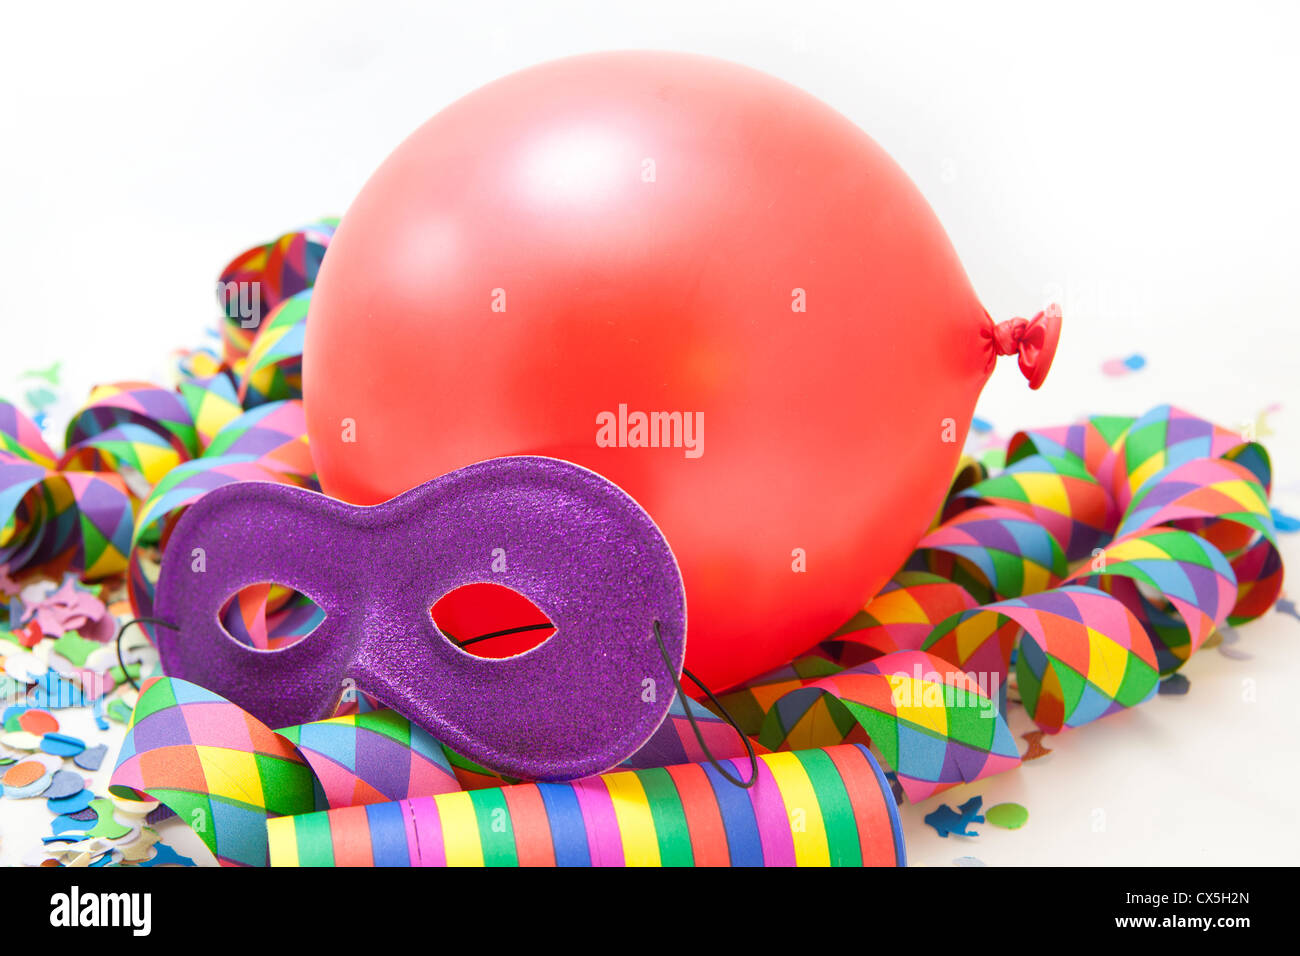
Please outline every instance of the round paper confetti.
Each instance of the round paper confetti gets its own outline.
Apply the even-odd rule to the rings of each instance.
[[[1180,673],[1174,673],[1163,679],[1158,686],[1158,693],[1162,695],[1185,695],[1188,691],[1190,687],[1190,681],[1186,676]]]
[[[49,789],[42,795],[47,797],[47,809],[56,816],[60,815],[77,813],[89,807],[93,798],[91,790],[84,788],[70,795],[53,798],[49,797]],[[51,784],[51,790],[55,784]]]
[[[34,751],[40,747],[42,738],[33,733],[23,730],[5,733],[0,739],[0,744],[15,750]]]
[[[33,708],[24,711],[16,715],[17,729],[39,736],[57,732],[60,726],[58,720],[47,711]]]
[[[42,794],[48,799],[58,799],[72,796],[81,792],[85,789],[85,781],[80,775],[68,770],[56,769],[50,787]]]
[[[15,764],[6,771],[3,778],[4,797],[12,799],[22,799],[38,796],[47,789],[53,778],[54,770],[38,759],[28,759]]]
[[[1019,829],[1028,821],[1028,812],[1026,808],[1016,803],[1000,803],[985,810],[985,821],[992,825],[1007,829]]]
[[[46,753],[62,757],[74,757],[82,752],[87,748],[85,742],[75,737],[54,733],[46,733],[41,741],[41,749]]]
[[[8,769],[3,778],[3,782],[6,787],[22,788],[30,785],[47,773],[46,769],[40,762],[28,760],[18,763]]]
[[[47,673],[48,669],[47,665],[34,655],[29,653],[12,654],[5,658],[4,667],[7,675],[17,681],[24,683],[32,683]]]

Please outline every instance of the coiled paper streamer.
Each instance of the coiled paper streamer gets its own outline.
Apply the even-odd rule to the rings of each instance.
[[[1076,425],[1016,434],[1009,443],[1008,466],[1000,475],[971,482],[967,466],[936,527],[924,537],[904,570],[864,611],[811,655],[722,698],[744,729],[775,750],[828,745],[866,734],[912,800],[1013,767],[1020,761],[1003,720],[1013,665],[1021,701],[1042,731],[1056,733],[1142,702],[1223,623],[1240,624],[1266,611],[1281,593],[1282,569],[1267,500],[1271,471],[1262,446],[1170,406],[1159,406],[1140,418],[1097,417]],[[995,704],[1000,714],[981,729],[976,716]]]
[[[256,479],[316,487],[300,405],[302,338],[310,290],[337,221],[327,218],[240,254],[223,270],[220,281],[225,309],[223,357],[199,350],[180,358],[180,385],[174,390],[145,383],[127,382],[97,387],[68,425],[63,455],[53,452],[33,423],[14,406],[0,400],[0,560],[11,572],[38,568],[55,577],[71,570],[92,581],[128,571],[132,601],[138,615],[148,615],[156,569],[137,545],[157,545],[181,510],[207,490],[230,481]],[[254,286],[259,315],[243,316],[235,309],[241,285],[251,300]]]
[[[460,790],[460,785],[442,748],[433,738],[391,710],[379,710],[337,717],[273,731],[233,703],[191,682],[170,678],[154,678],[144,683],[109,785],[117,791],[143,793],[161,802],[194,828],[221,864],[262,866],[267,863],[266,817],[389,801],[399,798]]]
[[[696,764],[609,773],[569,783],[527,784],[267,819],[272,866],[862,866],[889,866],[905,864],[900,820],[888,782],[868,750],[859,744],[760,756],[758,781],[749,791],[726,782],[712,765]],[[732,760],[734,773],[746,775],[745,761]]]

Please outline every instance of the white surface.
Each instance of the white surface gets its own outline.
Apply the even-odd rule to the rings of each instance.
[[[1300,514],[1300,421],[1294,276],[1300,250],[1295,93],[1300,87],[1300,8],[1280,3],[1198,7],[1092,3],[1068,13],[1042,5],[655,2],[387,4],[209,4],[6,8],[0,33],[0,271],[4,287],[0,394],[19,398],[17,373],[61,360],[69,383],[163,376],[168,350],[196,345],[214,318],[213,278],[234,253],[324,213],[342,213],[368,174],[407,133],[455,97],[506,72],[561,55],[607,48],[669,48],[719,55],[769,71],[818,95],[870,132],[906,169],[935,207],[993,317],[1030,314],[1051,298],[1063,302],[1066,333],[1049,383],[1032,397],[1010,369],[994,377],[978,409],[1000,432],[1067,421],[1087,412],[1139,413],[1164,400],[1232,426],[1281,401],[1266,441],[1277,475],[1279,507]],[[1205,651],[1189,664],[1190,696],[1163,699],[1055,740],[1053,756],[977,787],[987,805],[1014,798],[1032,813],[1027,829],[940,840],[918,821],[936,802],[960,803],[962,791],[907,811],[912,860],[939,864],[972,854],[988,863],[1295,862],[1297,620],[1274,614],[1240,631],[1249,662]],[[1101,376],[1100,362],[1134,352],[1147,355],[1148,370],[1122,380]],[[1241,700],[1244,680],[1256,681],[1256,703]],[[1285,556],[1300,560],[1294,535]]]

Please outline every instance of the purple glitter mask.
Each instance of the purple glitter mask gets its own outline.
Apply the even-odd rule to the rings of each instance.
[[[177,629],[159,629],[158,646],[165,672],[213,689],[274,727],[330,717],[347,686],[373,695],[464,755],[508,775],[541,780],[570,779],[606,770],[632,755],[666,717],[685,652],[686,599],[677,563],[660,530],[635,501],[608,480],[580,466],[547,457],[512,457],[485,461],[442,476],[375,507],[356,506],[299,488],[256,481],[215,488],[187,510],[171,534],[157,585],[155,613]],[[481,581],[507,585],[530,599],[557,628],[546,642],[514,657],[490,660],[468,654],[436,629],[429,607],[454,588]],[[223,605],[243,588],[262,582],[280,583],[309,596],[325,613],[323,622],[303,639],[279,650],[258,650],[233,639],[218,619]],[[494,549],[505,549],[507,570],[491,571]],[[675,672],[669,673],[655,635],[655,621]]]

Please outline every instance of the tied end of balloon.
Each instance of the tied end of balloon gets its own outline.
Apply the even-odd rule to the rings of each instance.
[[[994,324],[991,318],[983,333],[990,347],[989,371],[999,355],[1018,355],[1019,368],[1029,382],[1029,387],[1036,390],[1043,384],[1049,371],[1058,346],[1062,321],[1060,305],[1052,304],[1031,319],[1016,318]]]

